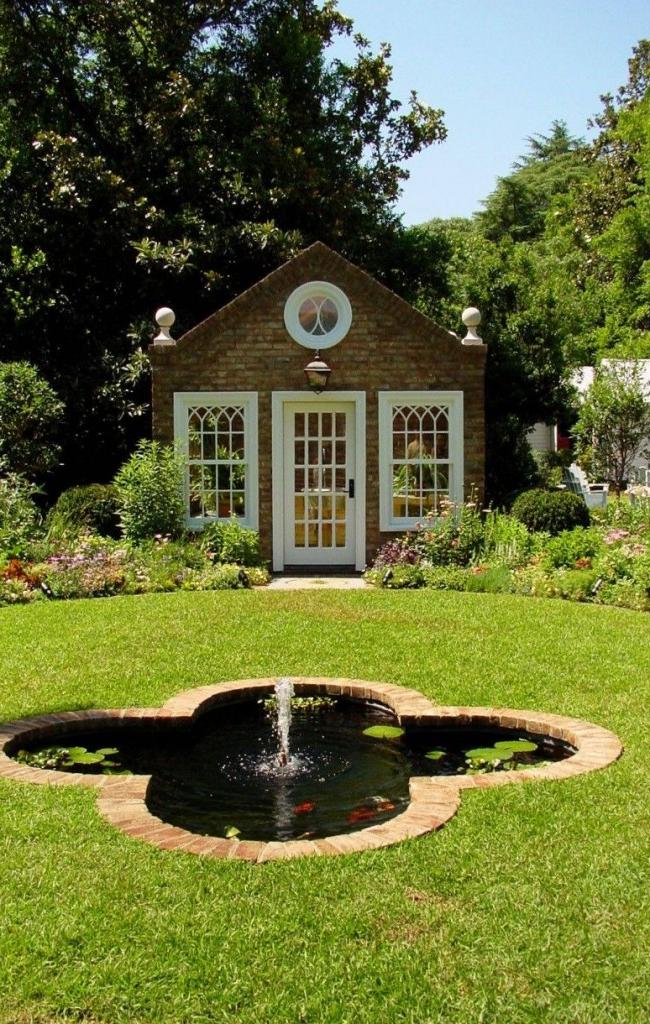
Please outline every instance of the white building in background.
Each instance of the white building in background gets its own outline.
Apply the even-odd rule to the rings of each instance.
[[[555,424],[536,423],[527,434],[532,451],[556,451],[560,448],[568,448],[567,439],[562,436]],[[602,366],[626,366],[631,368],[635,365],[639,370],[640,382],[645,389],[650,403],[650,359],[623,360],[602,359]],[[595,368],[591,366],[582,366],[572,372],[570,380],[580,396],[584,396],[594,380]],[[650,484],[650,459],[640,455],[635,458],[633,466],[634,483]],[[647,442],[650,447],[650,438]]]
[[[533,452],[537,451],[539,452],[554,451],[558,450],[558,429],[556,424],[536,423],[528,432],[528,442]]]

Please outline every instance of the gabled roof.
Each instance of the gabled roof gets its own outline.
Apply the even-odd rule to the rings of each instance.
[[[406,322],[413,329],[448,342],[453,341],[460,344],[460,339],[453,332],[445,330],[367,273],[318,240],[312,244],[188,331],[178,340],[177,346],[183,346],[202,340],[221,328],[227,327],[232,317],[239,316],[247,306],[252,306],[264,293],[276,291],[282,287],[286,279],[287,287],[292,290],[296,285],[296,270],[305,264],[306,279],[314,279],[314,272],[324,277],[329,273],[336,275],[337,271],[356,278],[362,287],[375,289],[381,297],[387,309],[402,323]]]

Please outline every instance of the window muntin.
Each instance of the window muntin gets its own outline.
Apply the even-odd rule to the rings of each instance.
[[[310,281],[296,288],[287,298],[284,310],[284,323],[291,338],[299,344],[310,349],[327,349],[337,344],[348,334],[352,321],[352,311],[349,300],[342,290],[329,282],[321,281]]]
[[[244,411],[243,406],[189,406],[187,412],[188,422],[189,509],[191,518],[228,518],[232,515],[246,518],[246,473]]]
[[[392,456],[390,468],[390,476],[392,483],[392,515],[393,519],[416,518],[439,511],[441,499],[449,500],[449,429],[448,406],[431,404],[413,405],[392,405]]]
[[[379,392],[380,526],[380,530],[398,530],[414,526],[427,514],[438,515],[445,501],[462,501],[463,484],[463,397],[461,392],[407,392]]]
[[[226,520],[233,514],[245,525],[257,528],[257,395],[253,393],[199,393],[176,393],[175,398],[175,437],[180,442],[186,461],[186,491],[188,526],[200,526],[209,521]]]

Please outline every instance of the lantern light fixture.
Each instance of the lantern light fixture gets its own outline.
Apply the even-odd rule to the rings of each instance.
[[[326,388],[331,371],[331,369],[321,357],[318,349],[314,354],[314,358],[310,361],[304,369],[305,376],[309,387],[316,394],[322,393]]]

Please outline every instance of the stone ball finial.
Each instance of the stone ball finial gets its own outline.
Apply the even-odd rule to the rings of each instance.
[[[475,307],[467,307],[462,314],[462,320],[465,326],[468,328],[466,336],[462,340],[463,345],[476,345],[483,344],[482,340],[476,330],[481,322],[481,312]]]
[[[481,312],[475,307],[467,307],[462,314],[462,320],[466,327],[477,327],[481,322]]]
[[[160,307],[155,314],[155,320],[160,329],[154,340],[154,344],[173,344],[175,343],[169,332],[176,319],[174,311],[168,307]]]

